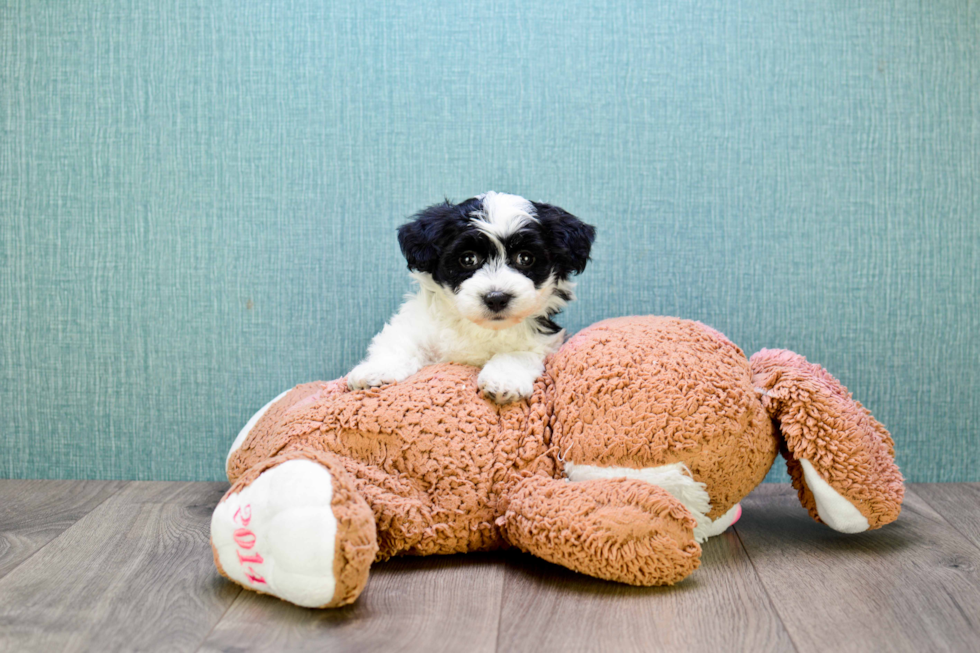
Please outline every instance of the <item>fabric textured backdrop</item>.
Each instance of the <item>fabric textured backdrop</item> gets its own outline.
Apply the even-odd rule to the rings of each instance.
[[[247,418],[268,399],[297,382],[339,377],[356,362],[409,286],[393,229],[427,203],[496,189],[558,204],[599,227],[594,258],[562,323],[572,331],[608,316],[655,313],[699,319],[721,330],[750,353],[764,347],[788,347],[829,368],[894,432],[902,468],[911,481],[978,481],[980,405],[980,6],[975,2],[814,3],[808,0],[681,2],[391,2],[119,0],[50,2],[21,0],[0,7],[0,407],[0,475],[7,477],[175,479],[220,479],[227,446]]]

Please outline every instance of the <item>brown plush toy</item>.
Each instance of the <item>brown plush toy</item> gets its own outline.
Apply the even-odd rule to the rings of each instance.
[[[897,519],[904,489],[889,433],[825,370],[786,350],[762,350],[748,361],[741,350],[718,332],[697,322],[657,316],[606,320],[578,333],[550,358],[530,400],[499,406],[479,395],[476,368],[451,364],[428,367],[399,384],[348,392],[344,380],[300,385],[271,401],[245,426],[229,453],[226,472],[233,485],[212,514],[212,543],[217,570],[241,585],[303,606],[336,607],[354,602],[365,586],[371,564],[395,555],[431,555],[514,547],[591,576],[637,585],[673,584],[698,568],[702,541],[725,530],[742,514],[738,502],[762,481],[781,448],[802,504],[814,519],[846,533],[876,528]]]

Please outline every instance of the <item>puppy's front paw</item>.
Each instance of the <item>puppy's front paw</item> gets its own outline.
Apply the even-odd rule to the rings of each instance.
[[[365,361],[354,368],[347,376],[347,384],[349,389],[354,390],[369,388],[402,381],[418,370],[417,368],[403,364],[386,364],[373,361]]]
[[[496,365],[491,361],[482,370],[478,377],[478,386],[485,397],[499,404],[506,404],[531,396],[537,375],[522,369],[516,369],[512,366]]]

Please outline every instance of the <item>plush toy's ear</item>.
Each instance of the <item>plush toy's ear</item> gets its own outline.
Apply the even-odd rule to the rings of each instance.
[[[440,245],[455,233],[458,221],[465,219],[459,207],[446,200],[444,203],[433,205],[415,214],[410,221],[398,228],[398,239],[403,254],[407,261],[409,269],[422,272],[432,273],[437,265],[441,250]]]
[[[595,238],[595,228],[583,222],[573,215],[559,207],[544,203],[532,202],[536,212],[538,221],[546,228],[546,233],[550,234],[552,253],[557,263],[557,271],[560,277],[567,278],[571,273],[579,274],[584,270],[589,259],[592,244]]]
[[[840,382],[821,367],[790,351],[764,349],[752,356],[750,361],[754,385],[783,440],[781,450],[787,461],[787,467],[802,504],[814,519],[842,532],[852,533],[877,528],[898,518],[904,495],[903,478],[895,462],[894,442],[886,429],[847,390]]]

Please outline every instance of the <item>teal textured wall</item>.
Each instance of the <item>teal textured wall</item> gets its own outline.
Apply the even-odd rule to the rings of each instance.
[[[853,3],[788,0],[685,2],[393,2],[120,0],[4,3],[0,13],[0,476],[217,480],[233,434],[264,401],[297,382],[340,376],[355,363],[409,286],[393,232],[409,213],[446,196],[459,199],[493,188],[559,204],[599,227],[593,260],[562,323],[572,330],[613,315],[655,313],[697,318],[723,331],[750,353],[764,347],[788,347],[829,368],[894,432],[903,471],[914,481],[978,481],[980,449],[980,5],[963,1]]]

